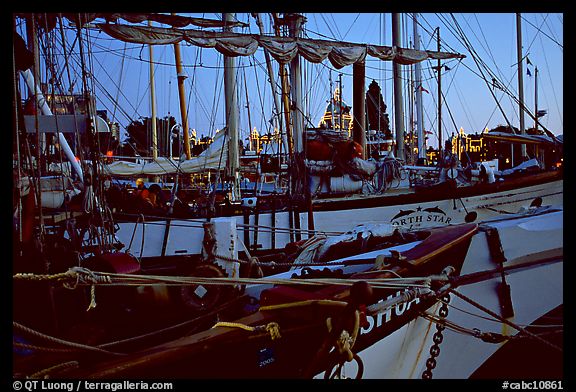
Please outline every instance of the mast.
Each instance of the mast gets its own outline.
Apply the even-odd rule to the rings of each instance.
[[[405,156],[404,151],[404,123],[403,104],[402,91],[401,68],[400,64],[394,61],[393,66],[394,88],[395,118],[396,138],[397,150],[396,157],[400,160],[404,160]],[[392,24],[393,46],[396,47],[401,47],[400,22],[400,14],[396,13],[392,13]]]
[[[228,164],[229,174],[232,178],[232,198],[235,202],[240,199],[239,184],[239,172],[238,131],[237,93],[236,74],[236,65],[235,58],[230,56],[224,56],[224,82],[226,102],[225,108],[226,112],[226,124],[229,134]],[[235,14],[231,13],[223,13],[223,21],[235,21]],[[233,32],[233,28],[226,24],[223,31]]]
[[[281,81],[281,86],[282,102],[285,121],[286,129],[286,138],[287,140],[288,154],[291,158],[294,151],[294,143],[292,135],[292,131],[290,113],[289,90],[288,82],[288,78],[284,62],[279,62],[279,74]],[[279,17],[277,13],[272,13],[274,24],[275,35],[279,37],[281,36],[280,31],[280,26],[283,22]]]
[[[331,118],[331,127],[334,131],[335,127],[335,117],[334,113],[335,99],[334,92],[335,92],[333,87],[331,75],[331,70],[329,73],[330,97],[330,104],[331,114],[330,112]]]
[[[154,70],[153,45],[149,45],[149,60],[150,88],[151,110],[152,148],[152,155],[155,160],[158,158],[158,153],[156,121],[156,112],[155,91],[154,74]],[[151,21],[148,21],[148,26],[152,26]]]
[[[519,100],[519,112],[520,132],[521,136],[525,134],[524,111],[524,95],[523,86],[522,47],[521,15],[520,13],[516,13],[517,37],[517,48],[518,70],[518,78]],[[526,157],[526,145],[521,143],[521,154],[522,158]],[[514,157],[512,153],[512,166],[514,166]]]
[[[40,79],[40,58],[39,53],[38,32],[36,26],[36,15],[32,13],[26,23],[27,43],[28,49],[32,52],[33,58],[33,62],[32,73],[35,81]],[[37,149],[36,154],[38,172],[40,177],[45,166],[44,163],[44,152],[46,149],[46,136],[44,133],[40,133],[37,126],[37,132],[36,136],[37,140]],[[30,91],[35,97],[42,93],[39,86],[34,83],[34,88]]]
[[[424,134],[423,111],[422,92],[421,65],[419,61],[415,65],[415,74],[416,96],[416,119],[418,158],[419,160],[425,158],[424,143]],[[418,30],[417,13],[413,13],[413,21],[414,49],[418,51],[420,50],[420,38]]]
[[[191,159],[191,155],[190,144],[189,140],[187,110],[186,105],[185,90],[184,83],[186,76],[183,71],[183,68],[181,58],[180,46],[178,42],[174,44],[174,50],[176,66],[178,86],[179,97],[181,117],[183,133],[183,140],[186,159]]]
[[[361,145],[363,153],[363,159],[366,159],[367,155],[366,146],[366,118],[365,85],[365,61],[358,61],[353,64],[353,128],[352,132],[354,141]]]
[[[252,131],[251,115],[250,110],[249,97],[247,84],[247,80],[245,71],[245,69],[243,73],[244,79],[244,85],[246,101],[246,107],[247,111],[248,123],[249,135],[251,135]],[[250,141],[249,146],[249,151],[252,151],[252,144]],[[258,149],[256,145],[255,151],[258,152]]]
[[[340,72],[339,77],[339,97],[338,95],[339,101],[339,124],[340,132],[344,131],[343,130],[343,120],[342,101],[342,75]]]
[[[534,127],[537,131],[538,127],[538,82],[537,84],[538,78],[538,69],[539,68],[535,67],[535,100],[534,98],[535,106]]]
[[[276,120],[278,128],[280,132],[282,144],[285,152],[287,149],[286,133],[283,130],[283,123],[281,117],[281,112],[280,105],[276,89],[276,85],[274,76],[272,68],[272,64],[268,50],[264,49],[264,54],[269,78],[268,79],[271,86],[272,91],[272,95],[274,99],[274,103],[276,112]],[[259,13],[253,13],[253,15],[259,28],[260,35],[263,35],[264,33],[263,25]]]
[[[442,112],[441,108],[442,102],[441,77],[441,63],[439,58],[437,61],[437,65],[436,69],[438,73],[438,124],[439,156],[440,161],[443,157],[442,131]],[[441,28],[437,27],[437,50],[439,51],[441,47],[440,33],[440,29]]]
[[[294,147],[295,152],[299,153],[304,150],[303,145],[304,141],[303,139],[304,119],[303,115],[301,75],[301,69],[300,56],[295,56],[290,63],[290,76],[292,104],[293,131]],[[288,14],[286,17],[288,24],[290,36],[297,38],[301,36],[302,28],[302,24],[306,21],[305,17],[299,14]]]
[[[414,67],[410,65],[409,72],[409,98],[408,102],[409,108],[409,113],[408,118],[410,122],[410,135],[409,150],[409,154],[407,154],[407,159],[409,156],[411,165],[416,165],[416,156],[414,153],[414,142],[416,129],[415,128],[416,124],[415,123],[415,82]]]

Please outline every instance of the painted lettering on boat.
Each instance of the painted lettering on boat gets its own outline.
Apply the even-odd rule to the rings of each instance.
[[[258,367],[262,368],[263,367],[267,366],[275,362],[274,352],[272,348],[263,348],[258,351]]]
[[[446,225],[450,224],[452,218],[448,216],[443,210],[438,207],[433,207],[423,208],[419,206],[415,209],[401,210],[391,219],[391,224],[395,226],[407,228],[417,228],[422,226],[431,224],[435,225],[442,224]]]
[[[400,316],[410,309],[413,303],[418,304],[420,301],[418,297],[413,300],[399,304],[389,308],[384,312],[376,314],[378,315],[366,317],[369,325],[360,329],[360,334],[367,334],[373,331],[374,328],[379,328],[388,323],[395,317]],[[402,291],[399,291],[394,294],[389,295],[386,300],[389,300],[402,294]],[[380,300],[379,303],[384,301],[384,300]]]

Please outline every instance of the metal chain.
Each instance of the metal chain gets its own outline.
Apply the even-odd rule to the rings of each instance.
[[[442,332],[447,327],[442,323],[436,323],[436,327],[437,331],[433,336],[433,340],[434,344],[430,347],[430,358],[426,362],[426,370],[423,372],[422,377],[424,379],[432,379],[432,371],[436,366],[436,358],[440,353],[440,345],[443,340],[443,336]],[[449,310],[448,305],[450,298],[449,294],[447,294],[442,297],[442,305],[440,308],[438,313],[441,320],[446,318]]]

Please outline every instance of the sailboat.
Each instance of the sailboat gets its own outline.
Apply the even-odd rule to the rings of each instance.
[[[323,232],[345,232],[353,223],[388,222],[401,227],[416,228],[465,222],[466,217],[476,216],[479,221],[503,214],[514,213],[536,201],[553,205],[562,203],[563,183],[561,170],[544,170],[540,167],[528,175],[507,177],[489,165],[477,165],[477,174],[484,173],[484,181],[479,176],[468,186],[459,186],[453,181],[447,181],[436,187],[410,187],[410,173],[422,171],[438,172],[438,168],[422,167],[408,167],[400,173],[397,160],[392,159],[375,162],[353,155],[338,167],[349,172],[334,174],[314,173],[300,152],[300,158],[290,161],[292,188],[288,195],[256,197],[252,193],[244,199],[228,201],[221,214],[236,216],[240,234],[246,246],[254,253],[283,249],[286,245]],[[136,26],[108,23],[97,25],[108,35],[127,42],[148,43],[173,43],[183,40],[203,47],[214,48],[225,55],[248,56],[261,47],[282,64],[296,64],[302,56],[313,63],[329,59],[336,68],[355,63],[357,82],[363,85],[362,69],[363,59],[368,56],[401,64],[412,64],[427,59],[463,58],[459,53],[420,51],[397,46],[391,47],[289,37],[276,37],[225,32],[202,32],[169,28]],[[133,242],[142,243],[141,249],[135,253],[138,257],[159,257],[198,254],[202,231],[191,227],[199,227],[206,217],[177,220],[167,225],[168,219],[151,217],[142,222],[120,222],[117,234],[122,243]],[[295,120],[292,137],[293,149],[297,146],[303,150],[303,127]],[[143,232],[151,236],[162,236],[165,240],[160,243],[143,237]],[[322,162],[326,171],[334,173],[334,163]],[[359,104],[353,103],[354,111],[365,107],[361,99]],[[391,186],[391,181],[402,181],[408,186]],[[361,133],[353,132],[355,140],[362,140]],[[364,115],[353,115],[357,122],[361,122]],[[316,197],[313,192],[318,189],[326,191]],[[289,17],[282,23],[292,23]],[[553,145],[557,142],[552,139],[547,141]],[[397,177],[391,176],[393,172],[399,172]],[[515,174],[526,171],[521,168]]]
[[[311,377],[336,366],[342,371],[344,359],[359,361],[357,353],[407,325],[416,315],[416,310],[428,310],[438,299],[423,296],[420,309],[413,300],[428,291],[416,290],[419,283],[431,281],[450,282],[449,278],[435,275],[454,270],[462,274],[461,269],[477,263],[476,256],[493,255],[493,244],[482,237],[474,220],[485,221],[491,216],[509,215],[523,207],[529,211],[539,210],[535,217],[511,216],[507,224],[486,223],[500,229],[508,226],[534,233],[533,226],[552,230],[555,241],[545,241],[538,246],[535,258],[526,257],[537,265],[561,259],[561,209],[543,212],[539,207],[562,199],[562,179],[557,173],[543,173],[467,188],[459,187],[432,191],[364,195],[359,198],[326,198],[314,200],[308,205],[290,205],[264,210],[257,200],[255,205],[237,203],[240,215],[205,219],[168,219],[147,216],[135,222],[102,221],[100,225],[121,240],[120,248],[128,251],[101,254],[102,246],[86,250],[89,258],[76,261],[86,270],[59,266],[63,275],[43,278],[54,280],[71,278],[90,287],[85,293],[92,312],[98,303],[108,321],[113,323],[123,319],[109,316],[107,305],[129,313],[138,308],[133,299],[134,289],[100,296],[99,284],[113,283],[114,278],[133,280],[139,299],[154,297],[162,304],[161,291],[150,293],[142,286],[154,279],[154,285],[184,284],[177,297],[199,313],[199,319],[176,326],[176,341],[171,334],[153,333],[152,343],[136,344],[136,349],[122,352],[104,352],[110,341],[76,348],[98,353],[73,365],[62,349],[62,355],[37,356],[26,325],[16,322],[15,355],[22,355],[16,374],[43,375],[47,372],[66,377],[114,377],[123,375],[188,377],[182,358],[202,357],[207,368],[199,367],[199,377],[205,377],[216,369],[212,366],[225,358],[241,366],[226,366],[228,377]],[[299,254],[319,239],[314,235],[323,233],[348,232],[355,222],[388,225],[389,233],[370,245],[378,247],[377,254],[354,251],[350,258],[330,260],[334,266],[325,271],[318,266],[273,277],[278,269],[270,262],[271,277],[282,279],[290,277],[292,282],[241,281],[254,270],[250,264],[247,273],[241,273],[239,255],[250,256],[249,263],[256,265],[266,251],[296,249]],[[369,338],[358,335],[360,324],[355,320],[364,307],[370,307],[371,312],[385,314],[395,305],[410,304],[412,310],[399,322]],[[398,286],[380,286],[373,297],[362,282],[350,289],[341,288],[369,278],[392,279],[398,275],[418,280],[402,288],[416,289],[405,296],[396,294]],[[294,290],[290,287],[296,280],[317,277],[341,278],[341,265],[346,282],[333,280],[327,288]],[[216,307],[238,290],[211,289],[214,282],[245,286],[247,296],[231,296],[241,303],[221,313]],[[338,334],[346,330],[352,338],[336,354],[330,350]],[[288,333],[281,328],[279,334],[287,338],[277,347],[268,344],[279,336],[274,323],[288,326]],[[416,54],[396,48],[391,53],[406,61],[414,61]],[[301,42],[310,57],[310,41],[283,39],[279,42],[297,47]],[[77,335],[93,338],[103,331],[85,333],[88,324],[76,331]],[[223,47],[217,35],[207,34],[208,44]],[[253,46],[258,40],[253,37],[235,37]],[[301,304],[283,305],[304,299],[302,313],[294,312]],[[370,47],[371,53],[387,53],[383,48]],[[304,354],[296,342],[309,342]],[[247,340],[243,332],[256,332],[255,338]],[[252,358],[257,345],[257,361],[245,361],[246,356]],[[370,239],[353,232],[354,240]],[[281,260],[281,254],[273,253],[270,260]],[[385,300],[387,308],[376,305],[377,300]],[[509,244],[517,244],[519,236],[512,236]],[[227,355],[232,344],[237,357]],[[32,277],[24,274],[15,277],[23,281]],[[227,251],[229,261],[218,258]],[[146,340],[150,329],[140,331]],[[144,308],[150,309],[152,302],[144,301]],[[367,47],[351,45],[360,52]],[[102,207],[96,197],[92,206]],[[213,231],[221,224],[225,232]],[[215,314],[227,321],[219,324]],[[496,272],[482,271],[489,278]],[[101,356],[119,358],[101,361]],[[26,266],[20,265],[19,270],[26,273]],[[80,241],[87,232],[79,231]],[[477,242],[473,253],[468,247]],[[308,234],[308,241],[297,241]],[[335,62],[342,56],[332,54]],[[183,313],[181,306],[173,313]],[[552,220],[539,220],[542,215]],[[343,324],[353,320],[351,327]],[[123,339],[130,336],[114,336]]]
[[[109,330],[94,341],[83,343],[39,333],[19,322],[14,323],[16,355],[14,365],[14,376],[95,379],[171,378],[175,379],[214,378],[432,378],[468,378],[497,352],[512,344],[513,339],[532,339],[561,350],[546,334],[562,332],[562,324],[558,317],[558,307],[562,305],[562,287],[555,284],[562,280],[563,241],[563,212],[561,208],[545,207],[481,224],[472,223],[418,230],[399,230],[383,224],[379,227],[359,227],[352,231],[364,239],[365,250],[320,264],[255,280],[189,278],[196,290],[209,285],[244,285],[242,295],[208,312],[181,323],[135,335],[140,328],[133,323]],[[128,272],[123,274],[74,269],[54,284],[64,284],[81,276],[92,276],[100,293],[119,291],[122,285],[157,285],[161,277]],[[348,239],[326,243],[324,254],[351,243]],[[25,274],[15,276],[17,284],[34,284]],[[102,312],[110,312],[115,302],[101,302]],[[529,239],[532,246],[518,246],[522,239]],[[164,282],[187,284],[166,276]],[[555,317],[545,321],[546,315]],[[535,323],[532,330],[526,326]]]

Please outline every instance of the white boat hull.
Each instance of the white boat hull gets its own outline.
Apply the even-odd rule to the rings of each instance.
[[[478,214],[477,222],[517,212],[522,209],[527,209],[533,200],[540,197],[543,205],[563,205],[563,180],[517,189],[457,199],[436,200],[428,202],[326,211],[314,211],[314,230],[318,233],[346,232],[356,225],[376,223],[389,223],[402,228],[413,229],[464,223],[466,214],[473,211]],[[117,238],[137,257],[156,257],[200,254],[204,232],[202,226],[206,219],[192,219],[188,220],[173,220],[166,235],[166,220],[158,220],[151,222],[118,222],[120,228],[116,234]],[[255,243],[259,250],[280,249],[299,238],[290,235],[290,217],[288,212],[278,212],[274,214],[268,212],[257,215],[251,215],[246,222],[242,216],[236,216],[239,239],[246,242],[243,225],[250,225],[246,246],[253,248]],[[299,227],[305,230],[309,227],[308,214],[302,211],[299,215]],[[256,236],[254,227],[259,227]],[[303,234],[301,238],[307,238],[308,234]]]
[[[489,225],[498,229],[506,259],[504,267],[545,259],[554,260],[549,263],[508,272],[505,281],[511,288],[511,301],[515,315],[507,320],[519,326],[526,326],[563,304],[563,213],[559,211],[543,215],[492,223]],[[379,379],[420,379],[426,369],[426,362],[430,357],[429,350],[434,343],[432,339],[436,331],[435,324],[425,318],[419,317],[372,346],[358,353],[364,364],[364,378]],[[506,343],[487,343],[475,337],[445,328],[443,332],[443,341],[439,344],[440,354],[436,359],[437,365],[432,371],[433,379],[467,379]],[[447,320],[470,330],[476,328],[483,332],[493,332],[504,335],[515,335],[519,332],[509,325],[477,316],[492,317],[452,293]],[[496,287],[502,281],[499,277],[458,288],[457,291],[495,313],[500,314],[500,302]],[[488,250],[485,233],[480,232],[473,237],[466,259],[463,265],[461,275],[494,269],[495,265]],[[348,375],[353,377],[357,370],[354,364],[347,364],[345,370]],[[386,321],[372,319],[370,328],[361,331],[365,333]],[[428,311],[438,315],[439,303]]]

